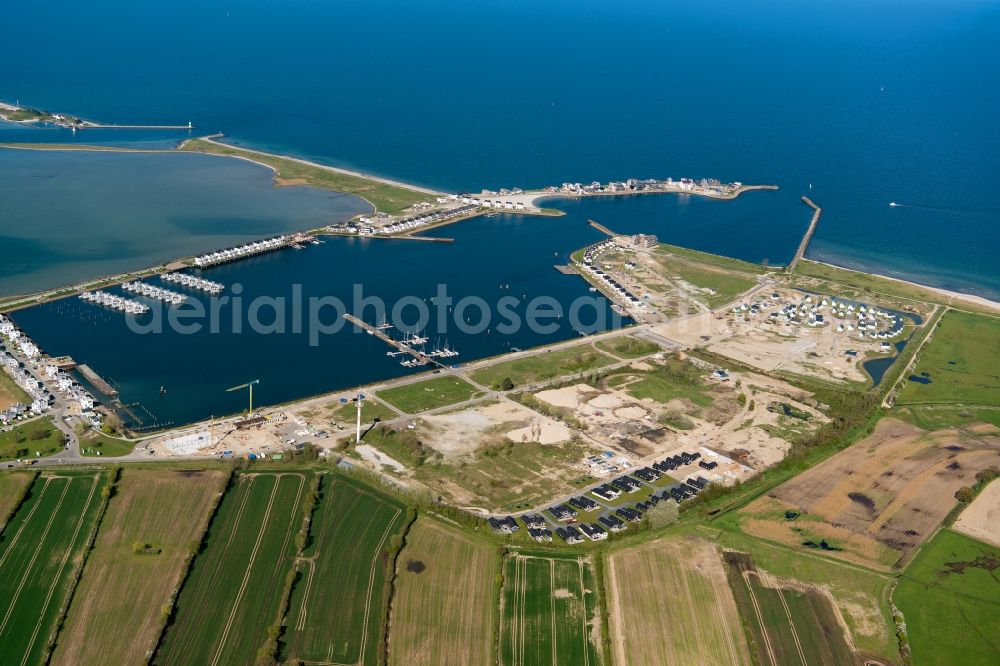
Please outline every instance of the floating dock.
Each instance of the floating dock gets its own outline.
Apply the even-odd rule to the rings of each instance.
[[[151,285],[138,281],[127,282],[122,285],[122,289],[127,292],[136,294],[155,299],[171,304],[180,304],[187,300],[187,296],[183,294]]]
[[[93,292],[87,291],[78,296],[82,300],[100,305],[128,314],[144,314],[150,311],[149,306],[139,302],[114,295],[99,290]]]
[[[113,398],[118,396],[118,391],[114,388],[91,368],[85,364],[79,364],[77,369],[85,379],[99,391],[109,397]]]
[[[219,295],[226,287],[221,283],[208,280],[198,277],[178,272],[160,274],[160,279],[166,282],[178,284],[192,289],[206,292],[212,295]]]
[[[344,318],[359,328],[378,338],[401,353],[409,355],[414,358],[410,361],[405,361],[401,363],[406,367],[415,367],[432,364],[444,368],[443,364],[433,358],[428,354],[416,349],[402,341],[393,338],[387,334],[384,330],[369,324],[350,314],[345,314]],[[418,338],[424,340],[424,338]]]

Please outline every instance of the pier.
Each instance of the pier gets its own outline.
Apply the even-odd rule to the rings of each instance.
[[[101,377],[91,368],[85,364],[81,364],[77,366],[78,370],[85,379],[99,391],[109,397],[114,398],[118,396],[118,391],[111,386],[108,382]]]
[[[815,210],[809,226],[800,244],[794,257],[788,266],[788,271],[790,274],[794,272],[800,260],[803,257],[814,234],[820,217],[823,210],[818,206],[807,196],[801,196],[802,201]]]
[[[136,124],[130,125],[108,124],[101,124],[84,121],[80,124],[71,126],[80,129],[110,129],[155,130],[191,130],[195,128],[191,122],[185,125],[140,125]]]
[[[404,342],[393,338],[386,333],[384,329],[369,324],[350,314],[344,314],[344,318],[359,328],[365,330],[368,334],[373,335],[397,350],[388,354],[394,356],[401,354],[406,354],[413,357],[413,361],[404,361],[405,367],[414,367],[431,364],[444,368],[443,364],[433,358],[428,354],[415,349]],[[418,339],[425,340],[423,337]]]

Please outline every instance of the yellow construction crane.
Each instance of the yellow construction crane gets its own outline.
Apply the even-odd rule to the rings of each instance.
[[[232,392],[249,388],[249,407],[248,416],[252,416],[253,412],[253,386],[260,383],[259,378],[246,383],[226,389],[226,392]]]

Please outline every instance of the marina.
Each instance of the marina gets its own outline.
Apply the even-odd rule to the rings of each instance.
[[[442,350],[435,350],[429,353],[417,349],[412,345],[423,344],[427,342],[427,337],[406,335],[403,340],[397,340],[386,333],[387,328],[384,322],[375,326],[369,324],[351,314],[345,314],[344,318],[367,333],[376,337],[395,349],[395,351],[390,350],[387,354],[393,356],[405,354],[413,358],[399,362],[401,366],[407,368],[414,368],[433,364],[442,367],[446,367],[432,357],[445,355]],[[458,355],[454,351],[449,349],[447,355]]]
[[[205,292],[211,295],[217,295],[223,292],[226,286],[221,283],[179,272],[174,272],[160,274],[160,279],[166,282],[180,285],[192,289]]]
[[[216,282],[185,273],[160,273],[161,280],[199,291],[203,291],[214,296],[221,294],[227,287],[220,282]]]
[[[144,283],[140,281],[127,282],[122,285],[122,289],[127,292],[162,301],[171,304],[179,304],[187,301],[187,296],[183,294]]]
[[[111,294],[99,290],[97,291],[86,291],[78,296],[81,300],[99,305],[128,314],[144,314],[150,311],[149,306],[139,302]]]

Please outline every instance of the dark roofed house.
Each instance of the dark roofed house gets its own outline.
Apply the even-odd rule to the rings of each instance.
[[[534,528],[529,528],[529,534],[534,541],[539,542],[552,542],[552,532],[545,528],[538,529]]]
[[[608,536],[606,531],[598,525],[594,524],[584,524],[586,523],[580,525],[580,529],[586,537],[592,541],[604,540]]]

